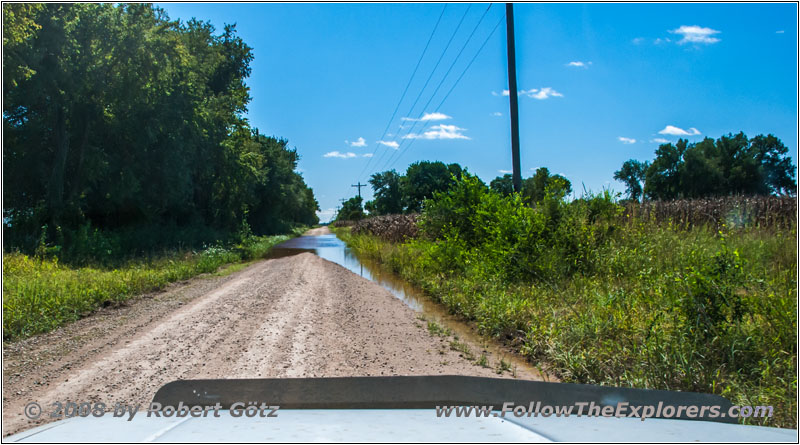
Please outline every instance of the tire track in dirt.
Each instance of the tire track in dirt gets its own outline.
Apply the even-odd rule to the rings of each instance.
[[[262,261],[224,278],[196,279],[186,285],[176,286],[164,293],[134,301],[117,311],[102,311],[59,331],[4,346],[3,436],[46,422],[31,422],[22,415],[24,405],[35,400],[46,409],[54,402],[102,402],[111,407],[117,402],[146,406],[159,387],[173,380],[208,378],[310,377],[389,375],[435,375],[448,374],[497,376],[492,369],[475,366],[450,349],[446,339],[431,336],[416,318],[416,313],[382,287],[310,253]],[[522,373],[518,377],[532,379],[539,377]]]

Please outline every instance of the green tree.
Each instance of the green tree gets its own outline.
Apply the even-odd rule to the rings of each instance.
[[[317,202],[296,170],[298,155],[284,140],[264,137],[250,127],[244,117],[250,97],[246,82],[253,57],[252,49],[236,34],[235,27],[227,24],[219,34],[210,23],[196,20],[185,22],[171,21],[164,11],[147,4],[49,4],[35,5],[4,5],[3,105],[4,230],[11,244],[30,250],[43,235],[51,242],[73,244],[90,229],[121,232],[142,231],[150,235],[139,238],[148,243],[167,228],[193,228],[197,241],[213,241],[219,234],[236,233],[247,222],[260,234],[283,230],[294,224],[316,222]]]
[[[511,174],[504,174],[502,177],[500,176],[497,177],[490,182],[490,188],[491,190],[500,194],[503,196],[510,196],[513,192],[513,178]]]
[[[676,145],[670,143],[666,144],[661,144],[656,151],[656,158],[650,165],[645,175],[645,181],[644,192],[645,196],[651,199],[673,199],[679,197],[679,193],[681,188],[680,179],[680,172],[682,165],[681,161],[684,153],[687,147],[687,140],[681,138]]]
[[[533,176],[522,181],[522,199],[530,205],[534,205],[541,202],[549,193],[557,199],[562,199],[572,192],[571,183],[568,179],[560,175],[551,175],[548,169],[544,167],[540,167],[535,172]]]
[[[763,188],[760,190],[765,193],[780,195],[783,194],[791,194],[795,193],[796,185],[795,177],[796,169],[788,155],[788,149],[778,138],[771,134],[765,135],[759,135],[751,139],[750,153],[756,160],[760,167]]]
[[[614,179],[618,180],[625,183],[628,196],[630,200],[638,201],[643,193],[643,184],[645,180],[645,175],[650,163],[648,163],[631,159],[622,164],[622,168],[614,173]]]
[[[662,144],[656,151],[656,157],[645,172],[644,197],[651,199],[662,199],[695,198],[736,194],[752,195],[791,194],[796,189],[795,169],[788,154],[788,148],[774,135],[759,135],[751,140],[741,132],[735,135],[731,134],[722,136],[716,140],[708,138],[696,143],[689,144],[687,140],[681,139],[675,144]],[[615,177],[628,185],[633,171],[630,162],[637,162],[632,160],[626,162]]]
[[[366,203],[365,207],[369,210],[371,214],[381,215],[402,213],[403,209],[401,187],[401,176],[394,170],[382,172],[373,174],[369,181],[374,193],[374,200]]]
[[[421,212],[424,199],[432,198],[435,192],[444,192],[454,185],[457,180],[461,179],[462,169],[460,165],[454,163],[446,165],[442,162],[419,161],[410,165],[401,181],[401,189],[403,201],[406,212],[410,213]]]
[[[359,195],[344,202],[335,219],[342,221],[346,221],[359,220],[365,217],[362,206],[362,199]]]

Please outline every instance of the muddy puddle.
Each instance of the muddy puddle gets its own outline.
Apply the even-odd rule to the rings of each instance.
[[[365,258],[358,258],[334,233],[316,236],[301,236],[275,246],[270,253],[269,258],[278,258],[306,252],[314,253],[322,258],[340,265],[357,274],[382,286],[415,311],[420,313],[427,320],[434,321],[450,330],[460,338],[476,347],[480,347],[496,361],[502,359],[518,370],[525,370],[534,375],[541,375],[545,379],[544,371],[533,366],[522,357],[495,342],[483,338],[470,326],[449,313],[443,305],[432,301],[418,289],[391,273],[383,270],[375,262]]]

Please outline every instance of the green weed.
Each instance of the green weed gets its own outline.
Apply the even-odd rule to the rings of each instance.
[[[507,198],[482,193],[476,190],[460,191],[427,203],[421,218],[423,236],[397,244],[379,240],[373,236],[337,230],[337,234],[360,256],[369,257],[422,289],[426,294],[477,326],[481,333],[512,345],[535,362],[545,361],[549,372],[568,382],[717,393],[740,405],[773,405],[775,417],[746,421],[775,426],[797,427],[796,333],[797,329],[797,280],[796,223],[788,228],[692,226],[631,219],[620,224],[619,210],[607,195],[570,203],[555,201],[532,208]]]
[[[239,265],[235,264],[219,272],[220,266],[264,257],[274,245],[292,237],[287,235],[266,237],[250,237],[243,242],[230,247],[212,246],[200,251],[175,252],[155,258],[128,261],[116,267],[88,266],[77,267],[63,264],[56,258],[31,257],[20,253],[3,254],[3,340],[13,340],[49,331],[86,315],[99,307],[118,304],[135,295],[157,290],[172,282],[184,280],[203,273],[229,274],[239,269]]]

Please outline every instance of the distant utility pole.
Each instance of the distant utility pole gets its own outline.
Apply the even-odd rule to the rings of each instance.
[[[361,184],[359,180],[358,183],[355,185],[350,185],[353,187],[357,187],[358,191],[358,197],[361,198],[361,196],[360,191],[361,187],[365,187],[368,184]]]
[[[513,184],[514,192],[521,192],[521,179],[519,133],[518,104],[518,92],[516,78],[515,47],[514,26],[513,7],[513,3],[506,3],[507,41],[507,48],[510,109],[511,129],[512,160]]]

